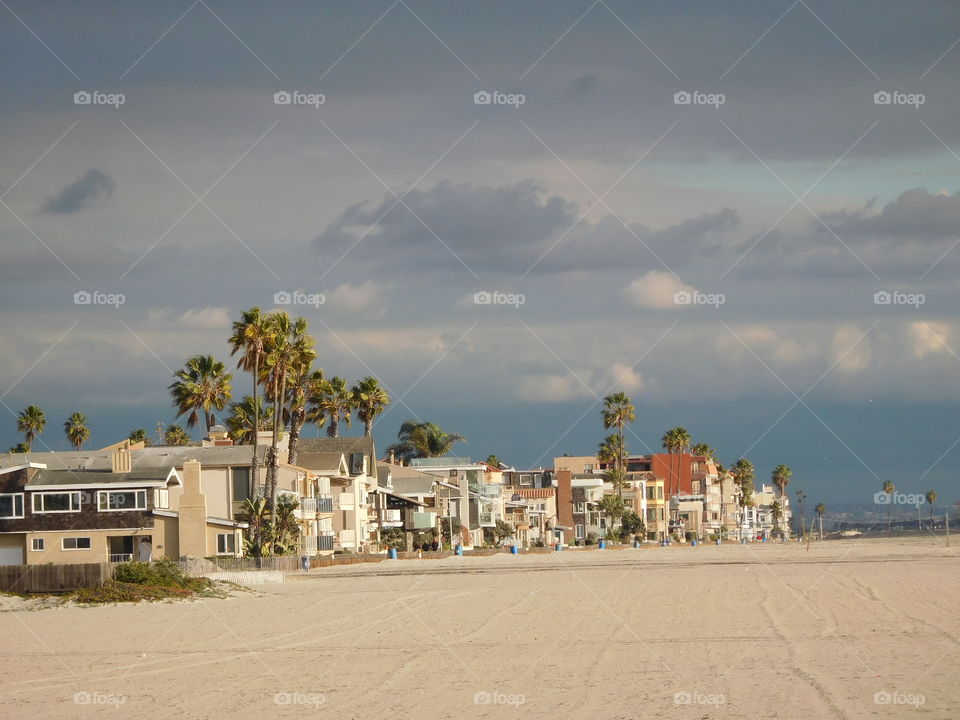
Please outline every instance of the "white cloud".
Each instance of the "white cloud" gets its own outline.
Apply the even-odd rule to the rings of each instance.
[[[211,306],[202,308],[191,308],[177,315],[174,309],[166,307],[148,312],[148,320],[151,325],[166,327],[173,327],[179,330],[216,330],[222,332],[225,338],[229,333],[232,325],[232,321],[228,308]]]
[[[628,300],[641,307],[664,309],[679,309],[685,306],[675,302],[675,295],[680,292],[692,294],[697,292],[696,288],[680,281],[674,274],[664,271],[651,271],[634,280],[624,289],[624,293]]]
[[[951,329],[947,323],[916,321],[909,324],[908,335],[915,357],[922,358],[931,354],[950,352],[949,343]]]
[[[386,287],[381,283],[366,281],[357,284],[343,283],[331,291],[325,294],[325,305],[334,309],[360,313],[361,312],[370,314],[376,317],[383,315],[386,311],[385,294]]]

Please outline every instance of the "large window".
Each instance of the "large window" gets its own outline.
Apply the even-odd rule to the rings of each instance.
[[[231,469],[233,502],[242,502],[250,497],[250,467],[235,467]]]
[[[98,510],[103,511],[122,511],[143,510],[147,509],[147,495],[146,490],[125,490],[121,491],[98,491]]]
[[[576,524],[575,527],[575,539],[585,539],[585,526],[582,524]]]
[[[169,489],[154,489],[154,507],[158,509],[169,509]]]
[[[231,555],[235,554],[236,540],[236,535],[232,533],[217,534],[217,552],[221,555]]]
[[[46,492],[32,493],[32,509],[33,513],[54,513],[79,512],[81,508],[81,493],[77,492],[62,493]]]
[[[0,494],[0,518],[24,518],[24,493]]]
[[[64,537],[62,540],[62,550],[89,550],[91,547],[91,537]]]

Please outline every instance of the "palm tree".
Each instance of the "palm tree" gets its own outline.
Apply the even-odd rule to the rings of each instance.
[[[603,473],[603,477],[604,481],[609,482],[616,491],[618,496],[622,499],[622,490],[627,482],[627,474],[615,467],[607,470]]]
[[[613,433],[606,436],[598,446],[597,458],[599,463],[611,466],[615,469],[619,469],[619,459],[625,456],[625,449],[622,444],[622,439],[617,433]]]
[[[311,363],[315,355],[312,337],[307,334],[307,320],[298,317],[294,322],[285,312],[274,313],[275,333],[271,341],[264,346],[266,350],[264,376],[267,397],[273,402],[273,422],[271,447],[268,451],[267,494],[268,506],[273,512],[276,493],[277,476],[279,469],[279,452],[278,448],[281,431],[281,421],[286,398],[288,381],[301,365]]]
[[[30,449],[25,442],[21,442],[16,445],[8,449],[7,453],[15,454],[26,453],[30,452]]]
[[[930,519],[931,531],[933,528],[933,516],[934,504],[937,498],[937,494],[935,490],[931,490],[926,493],[925,497],[927,502],[930,506]]]
[[[742,534],[743,521],[745,514],[745,508],[752,505],[753,486],[754,476],[754,468],[751,462],[744,458],[740,458],[733,464],[732,473],[735,482],[739,490],[738,499],[738,504],[741,510],[740,529]]]
[[[190,440],[189,436],[182,426],[174,424],[167,427],[164,437],[165,445],[176,446],[184,446],[189,444]]]
[[[661,440],[663,448],[667,450],[670,455],[682,455],[690,445],[691,439],[691,434],[683,427],[679,426],[671,429],[665,432]],[[679,480],[680,460],[678,456],[677,471],[673,471],[673,458],[672,456],[670,461],[671,481],[671,487],[667,495],[674,498],[679,492]]]
[[[231,346],[231,356],[243,352],[238,360],[238,367],[251,373],[253,381],[253,406],[255,413],[259,413],[261,406],[257,401],[257,394],[261,379],[260,372],[266,345],[272,342],[275,330],[271,315],[261,313],[259,307],[253,307],[241,314],[241,320],[233,323],[233,331],[228,341]],[[255,496],[258,492],[259,480],[258,436],[254,433],[252,442],[253,448],[251,467],[251,495]],[[260,427],[260,420],[258,415],[254,419],[253,426]]]
[[[357,410],[358,419],[364,423],[364,436],[368,437],[372,435],[372,425],[376,417],[383,412],[385,407],[389,404],[390,400],[388,393],[381,387],[377,378],[368,375],[352,387],[352,404]]]
[[[770,507],[771,513],[773,517],[774,527],[774,534],[777,535],[780,531],[780,520],[783,514],[783,506],[781,500],[776,499],[771,502]]]
[[[353,408],[353,397],[347,386],[346,380],[338,376],[333,376],[328,380],[324,380],[316,384],[313,395],[309,399],[311,408],[307,416],[319,427],[323,427],[329,421],[327,428],[327,436],[333,438],[339,437],[339,426],[341,421],[349,427],[351,423],[351,415]]]
[[[893,495],[896,489],[894,483],[888,480],[883,482],[882,492],[888,495],[888,533],[892,531],[892,505]]]
[[[623,499],[619,496],[610,494],[608,495],[603,495],[601,499],[598,503],[598,509],[602,514],[608,518],[608,526],[611,531],[614,525],[623,515],[626,509]]]
[[[308,354],[300,358],[296,364],[290,379],[287,395],[287,406],[283,408],[283,419],[285,424],[289,425],[290,431],[287,462],[292,465],[297,462],[301,432],[307,416],[307,399],[311,393],[313,388],[323,381],[323,370],[312,370],[312,361],[313,357]]]
[[[691,446],[690,451],[692,455],[704,457],[708,459],[714,459],[716,452],[708,443],[700,442]]]
[[[466,442],[464,436],[458,433],[447,433],[434,423],[428,422],[420,422],[411,419],[404,422],[398,433],[399,442],[387,448],[387,452],[393,452],[396,457],[402,460],[408,460],[418,458],[439,457],[447,455],[455,443],[461,441]]]
[[[143,443],[145,447],[152,445],[150,439],[145,429],[141,428],[138,428],[131,431],[127,438],[131,444]]]
[[[187,423],[188,427],[195,427],[202,416],[206,433],[216,421],[214,410],[222,411],[230,399],[232,374],[226,372],[224,364],[210,355],[198,355],[188,359],[183,367],[174,373],[176,380],[169,387],[178,416],[188,414]]]
[[[250,396],[244,396],[240,402],[230,403],[230,414],[226,419],[225,424],[231,437],[236,445],[244,445],[252,443],[256,435],[254,431],[255,423],[259,420],[259,430],[263,431],[270,430],[272,426],[273,411],[272,407],[263,408],[259,397],[256,401]]]
[[[265,497],[256,497],[244,499],[238,517],[248,523],[249,529],[246,540],[246,554],[255,557],[263,556],[264,546],[263,537],[268,531],[270,524],[270,515]]]
[[[75,412],[70,415],[68,419],[64,424],[65,435],[76,450],[80,450],[82,446],[89,438],[91,433],[87,424],[87,416],[80,412]]]
[[[771,476],[772,482],[778,489],[782,500],[785,496],[785,490],[789,482],[792,475],[792,471],[788,466],[781,464],[774,469]]]
[[[822,503],[818,503],[815,507],[815,511],[818,517],[819,523],[819,537],[822,542],[823,539],[823,515],[825,511],[825,505]]]
[[[625,424],[635,420],[635,408],[626,394],[621,391],[607,396],[603,399],[604,406],[601,412],[604,429],[616,428],[619,439],[619,456],[617,460],[617,468],[621,471],[625,470],[626,450],[623,437],[623,428]]]
[[[485,463],[496,469],[500,469],[502,464],[498,457],[493,453],[486,458]]]
[[[32,444],[37,435],[42,433],[46,424],[45,414],[41,408],[35,405],[31,405],[22,410],[18,415],[18,431],[24,433],[27,452],[32,451]]]

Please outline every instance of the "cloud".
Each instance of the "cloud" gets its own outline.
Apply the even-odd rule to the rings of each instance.
[[[685,284],[674,275],[664,271],[651,271],[632,281],[623,291],[628,300],[639,307],[663,309],[679,309],[685,306],[676,303],[674,298],[677,292],[684,292],[692,294],[698,291],[693,286]]]
[[[386,310],[386,305],[384,296],[386,287],[382,282],[366,281],[357,284],[343,283],[331,291],[325,294],[325,306],[353,313],[365,312],[377,317],[382,316]]]
[[[112,196],[116,184],[109,176],[99,169],[94,168],[86,172],[83,176],[66,186],[56,195],[46,198],[42,203],[40,211],[46,214],[73,214],[90,206],[99,199]]]
[[[209,307],[189,309],[178,314],[171,308],[166,307],[148,312],[149,324],[160,327],[173,327],[183,331],[209,330],[218,331],[224,334],[229,334],[232,323],[229,309],[225,307]]]
[[[932,322],[916,321],[909,324],[908,337],[912,346],[914,355],[919,359],[931,354],[946,353],[950,352],[949,343],[951,328],[946,323],[938,322]]]

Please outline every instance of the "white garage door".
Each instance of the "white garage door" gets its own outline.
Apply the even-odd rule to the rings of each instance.
[[[0,547],[0,565],[20,565],[24,564],[23,551],[21,547]]]

